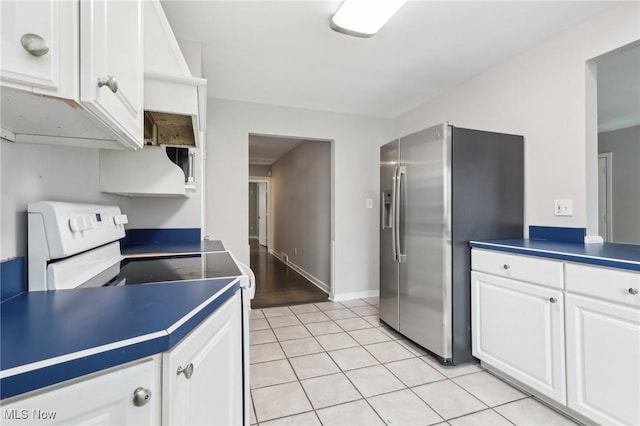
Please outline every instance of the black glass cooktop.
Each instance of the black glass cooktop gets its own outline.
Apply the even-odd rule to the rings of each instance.
[[[145,257],[125,259],[106,270],[84,283],[79,287],[93,287],[125,285],[168,282],[190,280],[201,280],[206,279],[238,276],[242,274],[228,252],[212,252],[184,255],[179,255],[155,257]]]

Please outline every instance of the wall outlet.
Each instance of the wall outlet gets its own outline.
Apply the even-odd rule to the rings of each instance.
[[[573,211],[572,200],[554,200],[554,216],[573,216]]]
[[[294,248],[294,255],[297,255],[297,248]]]

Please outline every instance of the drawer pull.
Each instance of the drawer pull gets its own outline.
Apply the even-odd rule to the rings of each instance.
[[[99,88],[106,86],[115,94],[118,90],[118,84],[114,76],[109,75],[103,78],[99,78],[97,82]]]
[[[510,268],[511,267],[507,264],[504,264],[503,267],[504,270],[509,270]]]
[[[24,49],[30,54],[34,56],[39,57],[44,55],[48,53],[49,49],[48,44],[45,39],[40,36],[36,34],[31,33],[27,33],[21,37],[20,41]]]
[[[557,301],[557,299],[553,297],[550,297],[549,299],[550,303],[556,303]]]
[[[134,392],[133,401],[134,406],[138,407],[142,407],[143,406],[150,400],[152,395],[151,391],[142,387],[138,387]]]
[[[183,374],[184,374],[187,379],[188,379],[192,376],[194,369],[193,363],[189,363],[185,368],[178,366],[177,373],[178,375]]]
[[[637,295],[639,292],[640,291],[636,288],[629,288],[628,290],[629,294],[633,295]]]

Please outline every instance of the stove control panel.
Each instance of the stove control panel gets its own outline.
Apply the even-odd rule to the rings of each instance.
[[[44,201],[29,204],[28,209],[29,243],[30,257],[32,252],[43,251],[39,256],[44,256],[47,260],[64,258],[82,252],[89,250],[120,239],[125,236],[124,226],[128,221],[127,216],[122,214],[118,206],[111,206]]]

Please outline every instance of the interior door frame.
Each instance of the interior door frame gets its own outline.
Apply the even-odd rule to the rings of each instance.
[[[613,205],[612,196],[612,152],[608,152],[604,153],[598,153],[598,163],[600,159],[604,159],[606,166],[606,191],[607,191],[605,204],[606,204],[605,210],[606,212],[606,222],[607,238],[605,242],[609,241],[609,242],[613,241],[613,224],[612,209]],[[600,219],[598,218],[598,224]]]
[[[266,205],[267,217],[265,223],[266,231],[265,229],[266,238],[265,236],[267,251],[270,247],[269,228],[269,224],[271,216],[271,205],[269,197],[270,191],[270,177],[249,176],[249,179],[248,183],[266,183]],[[258,233],[259,236],[259,230]]]

